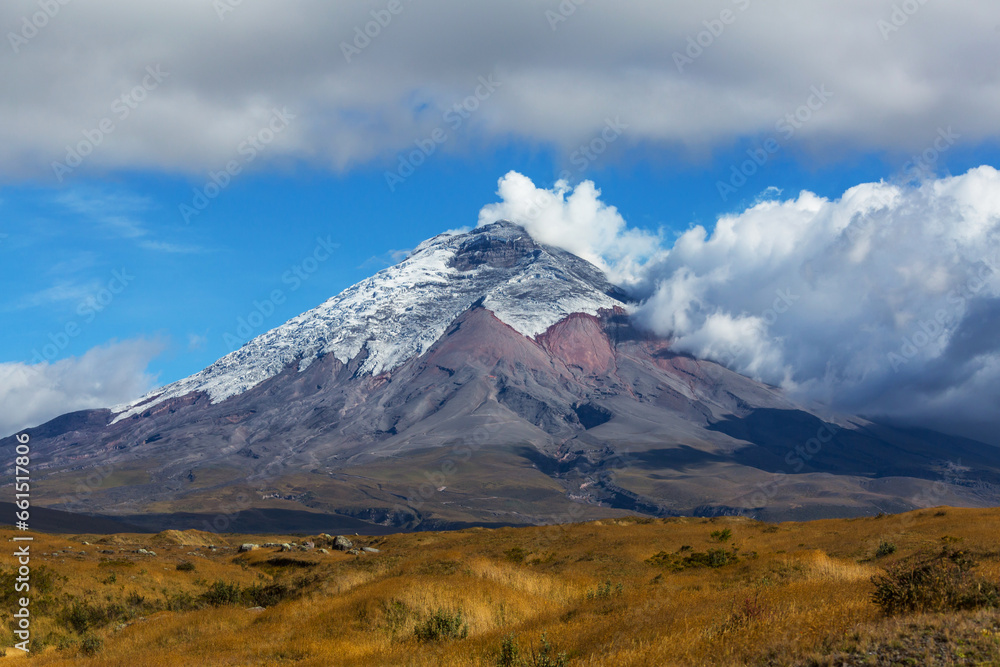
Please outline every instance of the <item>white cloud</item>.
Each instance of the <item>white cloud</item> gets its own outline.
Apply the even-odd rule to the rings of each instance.
[[[1000,252],[1000,171],[985,165],[960,175],[903,187],[882,182],[856,185],[834,202],[805,191],[792,199],[766,199],[739,213],[720,218],[711,232],[698,225],[680,236],[669,249],[644,246],[653,240],[629,229],[615,209],[603,203],[590,182],[570,191],[563,182],[550,191],[540,190],[524,177],[513,173],[501,180],[502,203],[484,207],[480,222],[506,217],[524,224],[538,240],[565,248],[635,279],[633,289],[646,300],[635,314],[642,324],[671,339],[676,350],[719,361],[744,374],[780,386],[802,399],[822,401],[841,409],[995,440],[1000,428],[995,406],[1000,403]],[[642,265],[631,253],[642,247],[652,259]],[[531,201],[541,201],[534,217],[527,208]]]
[[[33,365],[22,363],[0,363],[0,436],[5,436],[27,427],[38,425],[65,413],[87,409],[101,408],[131,401],[147,392],[155,385],[155,378],[147,372],[148,363],[163,351],[165,345],[159,340],[136,339],[119,342],[113,341],[105,345],[93,348],[81,356]]]
[[[986,437],[981,424],[990,401],[1000,400],[1000,339],[986,334],[983,327],[1000,325],[1000,173],[986,165],[959,176],[930,181],[911,188],[879,183],[858,185],[833,202],[806,192],[791,200],[762,202],[741,213],[721,218],[711,234],[697,226],[680,237],[665,258],[649,269],[658,286],[637,316],[652,329],[675,338],[675,349],[722,361],[741,372],[784,387],[801,396],[825,401],[846,410],[879,415]]]
[[[125,194],[104,192],[91,188],[77,188],[63,193],[56,197],[56,201],[74,213],[93,223],[110,237],[136,239],[147,236],[148,231],[137,216],[145,212],[151,204],[150,200]]]
[[[47,306],[62,302],[82,302],[86,299],[90,298],[102,287],[98,280],[91,280],[84,282],[75,282],[67,280],[62,280],[55,285],[27,295],[21,298],[16,306],[17,309],[32,308],[40,306]]]
[[[629,284],[637,280],[642,265],[659,246],[659,237],[640,230],[628,229],[625,221],[616,208],[600,201],[600,192],[591,181],[584,181],[572,189],[566,181],[560,181],[550,190],[536,187],[532,181],[524,175],[511,171],[499,180],[498,194],[502,201],[483,207],[479,214],[479,226],[505,219],[521,224],[537,241],[563,248],[591,262],[607,271],[612,280],[620,284]]]
[[[177,254],[199,254],[205,252],[205,249],[199,246],[183,245],[159,241],[140,241],[138,245],[144,249],[153,251]]]
[[[196,245],[188,245],[162,241],[151,238],[152,234],[144,219],[154,205],[149,198],[136,196],[124,191],[116,191],[111,188],[77,187],[66,190],[54,198],[55,202],[77,216],[91,226],[98,233],[110,239],[127,239],[134,242],[139,248],[155,252],[175,254],[196,254],[206,252],[206,249]]]
[[[529,0],[489,3],[432,0],[410,3],[349,63],[341,50],[385,3],[341,3],[300,0],[278,3],[241,3],[220,20],[211,2],[179,0],[155,6],[121,0],[93,0],[63,8],[33,37],[0,60],[0,77],[17,94],[0,101],[1,174],[55,179],[51,165],[107,118],[115,125],[68,179],[123,168],[183,171],[203,178],[236,157],[239,144],[262,128],[272,107],[287,107],[298,117],[263,152],[257,164],[303,158],[338,169],[378,159],[394,165],[396,154],[441,125],[443,112],[475,91],[478,77],[493,73],[503,85],[440,146],[441,151],[481,148],[481,139],[505,143],[511,138],[554,145],[567,151],[599,133],[607,118],[619,115],[628,126],[621,147],[646,142],[703,153],[775,129],[776,122],[804,104],[813,86],[825,86],[834,96],[814,118],[795,133],[795,141],[818,156],[855,149],[909,152],[922,149],[935,128],[952,125],[970,145],[999,135],[994,113],[1000,102],[1000,69],[971,64],[995,62],[999,53],[995,4],[986,0],[925,4],[886,40],[877,22],[891,18],[893,6],[859,0],[816,0],[800,7],[760,2],[663,3],[652,0],[584,3],[554,29],[545,12],[558,9],[558,3]],[[150,65],[160,65],[170,75],[124,116],[119,98],[141,83]],[[15,35],[39,7],[33,0],[13,0],[0,5],[0,24]],[[709,45],[679,72],[673,54],[684,52],[695,37]],[[726,9],[736,18],[717,36],[698,36]]]

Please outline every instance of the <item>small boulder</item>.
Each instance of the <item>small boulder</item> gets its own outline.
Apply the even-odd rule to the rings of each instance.
[[[363,547],[362,550],[363,551],[370,553],[380,553],[380,550],[376,548],[370,547]]]
[[[323,554],[328,554],[329,552],[328,550],[324,548],[320,548],[318,551]]]
[[[353,543],[347,538],[343,536],[337,536],[333,542],[333,547],[338,550],[345,551],[349,550],[353,548]]]
[[[259,548],[259,545],[251,543],[243,543],[239,548],[239,553],[243,553],[253,551]]]

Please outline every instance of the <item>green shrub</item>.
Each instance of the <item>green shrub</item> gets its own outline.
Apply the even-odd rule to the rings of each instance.
[[[316,578],[307,576],[296,579],[291,585],[283,583],[255,584],[243,588],[237,583],[230,583],[217,580],[203,593],[199,596],[199,600],[213,606],[233,606],[237,605],[271,607],[284,600],[295,596],[310,584],[314,582]],[[182,604],[188,600],[180,600]]]
[[[196,570],[194,563],[187,561],[176,564],[176,570],[181,571],[188,572]]]
[[[543,631],[541,638],[541,647],[537,652],[532,651],[528,664],[529,667],[567,667],[568,663],[568,657],[564,651],[554,656],[552,654],[554,650],[548,641],[546,635]]]
[[[60,635],[54,639],[54,644],[57,651],[64,652],[73,649],[77,643],[72,636],[66,635]]]
[[[520,655],[520,649],[515,640],[515,636],[511,634],[503,638],[500,648],[495,655],[494,663],[496,667],[519,667],[523,664]]]
[[[946,549],[937,555],[906,564],[898,564],[882,575],[876,575],[872,579],[875,589],[872,594],[872,601],[889,615],[911,612],[932,612],[968,610],[982,608],[995,608],[1000,606],[1000,590],[996,583],[983,580],[973,575],[974,560],[962,551],[950,552]]]
[[[704,566],[712,568],[722,567],[731,563],[735,563],[739,560],[736,549],[729,551],[721,549],[711,549],[705,554],[694,554],[686,559],[691,561],[691,566]]]
[[[55,572],[46,566],[42,565],[31,569],[31,588],[33,593],[44,595],[52,591],[59,580],[68,581],[68,578]],[[16,589],[18,573],[16,567],[9,570],[0,568],[0,607],[6,609],[14,606],[18,598],[23,596]]]
[[[30,644],[30,652],[26,655],[29,657],[36,657],[42,654],[42,653],[51,643],[51,636],[47,635],[35,636],[33,632]]]
[[[92,628],[102,626],[108,622],[108,608],[78,600],[63,609],[60,615],[60,621],[74,631],[81,634]]]
[[[622,583],[617,583],[614,587],[609,579],[603,584],[599,585],[596,590],[588,590],[586,597],[589,600],[610,598],[613,595],[621,595],[623,588]]]
[[[727,542],[732,536],[732,531],[728,528],[724,528],[726,529],[714,531],[710,533],[710,538],[719,542]]]
[[[242,603],[243,597],[241,587],[236,583],[231,583],[220,581],[215,581],[206,592],[201,594],[201,598],[210,605],[216,606],[237,605]]]
[[[283,584],[275,584],[258,585],[256,584],[246,588],[242,592],[243,602],[249,606],[271,607],[292,595],[291,589]]]
[[[200,608],[205,604],[205,600],[199,596],[197,598],[186,592],[177,592],[172,594],[166,593],[163,605],[166,610],[175,612],[188,611]]]
[[[415,628],[415,635],[419,641],[436,641],[458,639],[464,639],[468,633],[468,626],[464,623],[461,610],[452,614],[439,608],[427,619]]]
[[[494,667],[568,667],[568,656],[564,651],[554,655],[555,650],[547,639],[547,635],[543,632],[541,636],[541,643],[537,650],[531,649],[523,656],[514,634],[504,637],[499,650],[494,653]]]
[[[875,558],[881,558],[890,555],[896,552],[898,547],[893,543],[882,540],[880,543],[875,552]]]
[[[516,563],[522,563],[525,559],[529,552],[521,547],[514,547],[504,552],[504,554],[507,560]]]
[[[706,552],[688,552],[683,549],[673,554],[665,551],[661,551],[647,559],[646,563],[678,571],[686,569],[703,567],[718,568],[733,563],[739,562],[738,550],[735,546],[729,550],[720,548],[716,549],[711,549]]]
[[[267,564],[272,566],[279,567],[309,568],[316,567],[319,563],[313,561],[303,560],[296,558],[278,556],[267,559]]]
[[[89,634],[84,636],[80,645],[80,649],[83,654],[87,656],[93,656],[99,653],[103,647],[103,640],[95,635]]]
[[[43,565],[32,569],[31,576],[31,584],[34,591],[40,594],[45,594],[51,592],[55,587],[57,580],[68,581],[68,578],[55,572],[47,567]]]
[[[64,606],[56,615],[57,620],[69,629],[80,635],[84,634],[93,629],[99,628],[114,622],[122,622],[165,608],[162,603],[148,601],[136,591],[131,591],[126,597],[123,604],[112,602],[104,604],[82,600],[75,600]]]

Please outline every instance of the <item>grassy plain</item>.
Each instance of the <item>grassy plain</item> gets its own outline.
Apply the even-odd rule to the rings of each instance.
[[[552,666],[849,665],[1000,665],[1000,611],[988,594],[960,597],[945,604],[920,603],[889,614],[873,600],[873,578],[948,554],[961,559],[963,581],[987,592],[1000,580],[1000,510],[940,508],[874,518],[769,524],[736,517],[661,519],[631,517],[549,527],[482,529],[350,538],[355,546],[379,549],[355,555],[335,550],[317,536],[247,536],[171,531],[157,535],[36,535],[32,547],[32,656],[15,649],[10,631],[14,600],[11,556],[3,560],[2,604],[5,662],[44,665],[403,665]],[[314,541],[313,549],[269,547],[238,554],[240,543],[302,543]],[[14,530],[0,530],[12,554]]]

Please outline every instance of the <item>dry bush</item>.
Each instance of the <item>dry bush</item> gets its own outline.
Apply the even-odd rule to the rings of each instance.
[[[891,568],[884,575],[876,575],[872,580],[876,590],[872,593],[872,600],[888,615],[912,612],[931,612],[969,610],[981,608],[993,608],[1000,605],[1000,589],[995,582],[985,581],[972,573],[975,562],[967,553],[960,551],[949,551],[946,547],[941,553],[912,562],[899,564]]]

